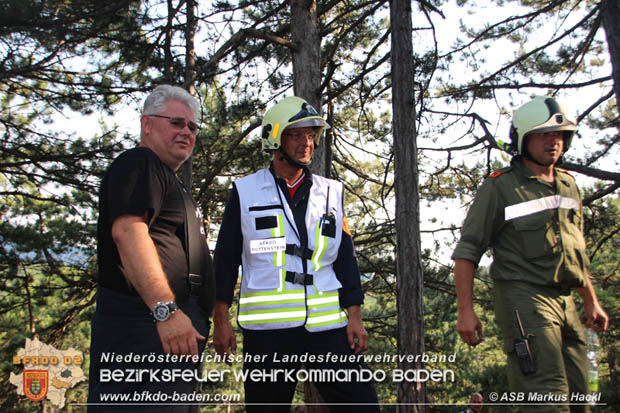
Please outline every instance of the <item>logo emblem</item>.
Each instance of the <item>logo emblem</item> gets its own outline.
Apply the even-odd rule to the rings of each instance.
[[[23,370],[23,385],[24,395],[29,399],[33,401],[40,401],[44,399],[48,392],[49,372],[46,370]]]

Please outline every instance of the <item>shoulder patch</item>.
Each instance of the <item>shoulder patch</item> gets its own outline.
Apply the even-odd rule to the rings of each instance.
[[[575,179],[574,175],[573,175],[565,169],[561,168],[556,168],[558,171],[563,173],[569,176],[574,180]]]
[[[352,235],[349,228],[347,216],[345,215],[344,214],[343,221],[343,231],[349,235],[351,238],[352,236]]]
[[[505,172],[501,170],[497,170],[493,172],[488,176],[491,178],[496,178],[503,174]]]

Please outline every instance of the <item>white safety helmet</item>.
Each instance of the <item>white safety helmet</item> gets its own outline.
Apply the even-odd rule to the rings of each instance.
[[[281,135],[284,130],[288,128],[313,127],[318,128],[315,138],[315,147],[319,144],[320,139],[323,129],[330,128],[328,124],[308,102],[299,97],[292,96],[285,98],[269,109],[265,114],[262,123],[262,149],[265,151],[271,151],[279,149],[281,145]]]
[[[527,151],[526,137],[530,134],[536,132],[541,133],[555,131],[562,131],[564,136],[564,151],[568,150],[572,140],[576,127],[576,121],[567,111],[565,107],[551,97],[545,96],[537,96],[532,100],[524,104],[515,110],[513,114],[513,118],[510,130],[510,144],[501,142],[500,147],[508,152],[518,155],[524,155]]]

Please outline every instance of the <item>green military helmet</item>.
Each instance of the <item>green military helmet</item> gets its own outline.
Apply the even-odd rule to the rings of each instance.
[[[576,129],[576,120],[567,112],[566,108],[553,98],[546,96],[537,96],[532,100],[522,105],[514,111],[510,132],[511,145],[507,145],[503,143],[502,149],[506,150],[515,154],[522,155],[527,151],[527,147],[525,143],[525,138],[530,134],[536,132],[540,133],[556,131],[560,131],[564,132],[564,151],[568,150],[574,133]]]
[[[265,152],[279,149],[281,145],[281,135],[284,130],[288,128],[313,127],[318,128],[315,140],[315,147],[319,144],[320,139],[323,129],[331,127],[327,123],[311,105],[303,99],[295,96],[291,96],[283,99],[267,111],[264,116],[262,123],[262,148]]]

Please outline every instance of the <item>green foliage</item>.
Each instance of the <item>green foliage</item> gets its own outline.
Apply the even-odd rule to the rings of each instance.
[[[620,382],[620,374],[618,358],[620,354],[620,345],[617,338],[620,334],[620,303],[618,299],[620,292],[620,258],[617,253],[620,249],[620,226],[618,219],[620,212],[620,200],[617,196],[598,200],[589,205],[586,211],[586,219],[585,228],[589,253],[591,261],[590,272],[600,303],[610,317],[609,330],[600,334],[601,350],[599,357],[600,368],[599,385],[604,400],[610,407],[602,411],[613,411],[612,406],[620,405],[620,398],[616,390]],[[584,196],[588,197],[599,188],[592,188],[585,191]]]
[[[124,114],[141,102],[144,93],[157,83],[194,84],[202,104],[201,125],[192,162],[193,192],[208,220],[210,239],[214,241],[232,180],[268,164],[270,156],[259,149],[260,116],[272,102],[292,93],[291,47],[290,40],[290,2],[260,1],[221,1],[199,5],[194,81],[187,78],[185,5],[168,15],[164,2],[128,0],[55,0],[51,1],[7,0],[0,5],[0,277],[0,339],[4,354],[13,354],[31,334],[62,349],[73,346],[87,353],[94,291],[96,202],[99,179],[114,156],[138,140],[100,119],[97,130],[79,123],[73,131],[62,126],[63,116]],[[608,47],[601,37],[597,2],[552,2],[507,0],[484,3],[461,0],[416,3],[414,37],[416,124],[422,206],[425,332],[426,351],[430,354],[456,354],[456,363],[431,363],[428,367],[455,370],[456,382],[428,384],[428,398],[435,411],[455,411],[441,403],[466,403],[471,393],[506,390],[504,360],[491,309],[491,284],[482,266],[475,285],[476,309],[483,323],[486,341],[474,350],[464,345],[455,331],[456,307],[449,255],[465,211],[477,187],[490,172],[509,164],[496,150],[496,139],[506,140],[511,107],[531,94],[584,92],[579,115],[584,120],[567,160],[590,168],[614,170],[619,139],[617,102],[607,94],[610,88]],[[397,331],[392,128],[388,1],[316,2],[320,32],[323,111],[331,118],[332,175],[346,184],[345,202],[366,294],[365,319],[371,337],[369,355],[397,354]],[[601,387],[610,406],[620,404],[615,391],[620,383],[618,335],[618,201],[615,177],[584,191],[587,207],[586,231],[592,262],[591,271],[601,302],[612,318],[612,329],[601,337],[603,345]],[[18,398],[12,386],[0,381],[0,405],[14,411],[33,411],[36,405]],[[388,380],[376,385],[381,402],[397,402],[396,385]],[[239,382],[208,383],[206,392],[243,393]],[[85,401],[84,383],[68,393],[70,400]],[[393,362],[372,362],[369,367],[390,372],[397,367]],[[0,362],[3,377],[16,370],[5,357]],[[466,16],[462,21],[451,19],[448,28],[440,14]],[[300,386],[295,400],[304,398]],[[594,100],[588,88],[597,88]],[[219,363],[206,368],[224,368]]]

